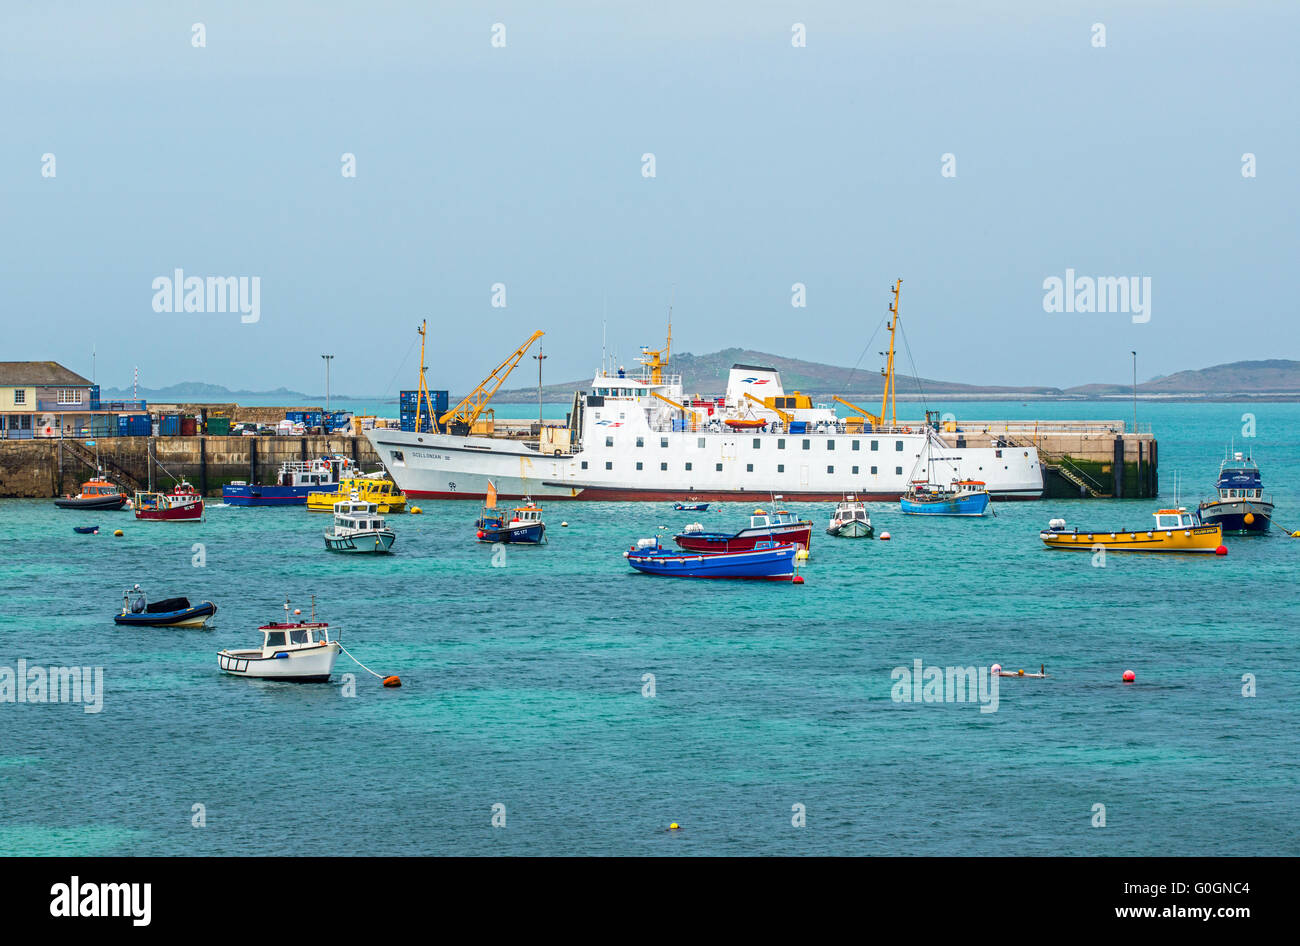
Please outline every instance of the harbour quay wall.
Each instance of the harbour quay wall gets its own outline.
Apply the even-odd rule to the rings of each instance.
[[[1037,448],[1044,468],[1044,498],[1153,498],[1159,495],[1158,470],[1158,442],[1150,430],[1132,431],[1121,421],[1011,421],[974,422],[963,421],[956,429],[943,431],[940,436],[951,446],[1016,448],[1030,446]]]
[[[348,455],[363,470],[377,469],[380,461],[367,439],[360,436],[204,436],[184,437],[116,437],[99,439],[98,452],[81,441],[44,438],[0,442],[0,498],[47,498],[76,493],[82,483],[92,475],[97,461],[108,476],[129,489],[147,489],[152,471],[155,487],[169,486],[173,478],[184,478],[207,495],[220,495],[221,487],[233,481],[273,483],[282,463],[309,460],[325,454]]]

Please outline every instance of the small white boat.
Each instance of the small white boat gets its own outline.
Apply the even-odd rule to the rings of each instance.
[[[379,514],[377,504],[353,499],[335,503],[333,525],[323,533],[327,550],[356,553],[389,553],[395,540],[395,533],[386,526],[384,518]]]
[[[265,625],[259,628],[263,636],[262,646],[258,649],[232,651],[224,649],[217,654],[221,671],[237,676],[297,682],[327,682],[341,646],[328,638],[328,623],[314,621],[314,610],[310,622],[290,621],[289,600],[285,599],[285,622]]]
[[[831,536],[852,538],[871,537],[874,532],[865,504],[850,494],[846,496],[844,501],[838,503],[826,531]]]

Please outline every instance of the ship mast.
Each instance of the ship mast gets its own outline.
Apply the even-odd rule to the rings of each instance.
[[[882,371],[885,381],[880,414],[882,421],[889,411],[891,426],[897,426],[896,417],[895,388],[895,337],[899,316],[899,301],[901,286],[901,278],[898,278],[892,290],[893,299],[889,307],[892,317],[887,326],[890,334],[890,342],[886,366]]]
[[[429,409],[429,416],[432,424],[435,417],[429,397],[425,373],[427,368],[425,361],[425,345],[427,330],[427,320],[424,320],[418,330],[421,340],[421,348],[418,384],[418,396],[416,412],[415,427],[417,432],[424,432],[421,428],[421,420],[423,416],[423,408],[427,405]]]

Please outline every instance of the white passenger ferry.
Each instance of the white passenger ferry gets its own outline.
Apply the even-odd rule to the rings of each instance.
[[[893,387],[895,314],[888,326],[891,334],[885,393],[878,414],[840,400],[855,412],[842,418],[826,404],[813,404],[806,394],[785,391],[779,371],[771,365],[734,364],[730,370],[724,398],[687,397],[680,376],[665,372],[672,337],[663,351],[644,350],[637,376],[601,371],[587,391],[576,393],[566,429],[545,431],[535,444],[471,433],[486,403],[540,333],[536,333],[473,392],[438,420],[444,432],[376,428],[365,433],[404,494],[426,499],[482,499],[492,482],[500,496],[615,501],[751,501],[779,493],[788,501],[838,501],[848,492],[865,501],[898,501],[926,444],[927,425],[897,423]],[[994,499],[1039,499],[1043,491],[1042,469],[1034,446],[958,447],[946,444],[933,424],[927,430],[943,446],[941,458],[958,479],[983,481]],[[897,312],[897,285],[891,312]]]

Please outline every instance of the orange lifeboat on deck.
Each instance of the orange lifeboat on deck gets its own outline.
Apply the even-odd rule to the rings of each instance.
[[[767,421],[759,419],[747,419],[731,418],[724,421],[725,424],[733,429],[750,430],[760,428],[766,425]]]

